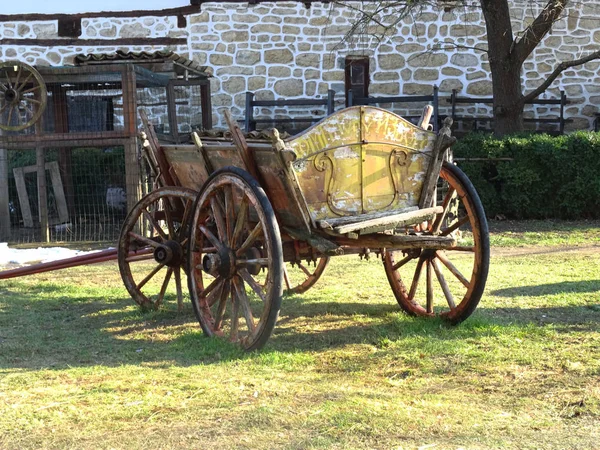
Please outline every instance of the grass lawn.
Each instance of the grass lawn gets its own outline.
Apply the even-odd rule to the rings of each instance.
[[[361,261],[357,256],[334,258],[316,287],[300,296],[286,296],[275,332],[263,351],[247,354],[224,341],[204,338],[189,305],[179,314],[173,299],[159,312],[143,313],[129,300],[114,262],[0,281],[0,449],[65,448],[366,449],[476,449],[483,448],[588,449],[600,447],[600,222],[499,222],[491,224],[492,259],[486,292],[474,315],[458,327],[449,327],[440,321],[410,318],[400,312],[388,284],[380,260]]]

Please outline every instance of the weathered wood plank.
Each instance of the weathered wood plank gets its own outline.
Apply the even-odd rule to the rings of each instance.
[[[258,169],[252,152],[249,148],[245,138],[236,121],[231,116],[230,112],[226,110],[224,113],[225,118],[232,136],[232,139],[236,147],[240,154],[241,159],[243,160],[246,169],[256,180],[260,181]]]
[[[425,221],[430,221],[434,219],[436,215],[442,212],[442,207],[433,207],[420,210],[371,220],[335,228],[336,233],[344,234],[350,232],[357,232],[361,235],[370,234],[412,225],[415,225]]]
[[[445,151],[449,148],[456,142],[456,138],[452,137],[450,128],[453,122],[452,118],[448,117],[444,120],[444,124],[438,135],[434,145],[430,163],[427,170],[420,197],[419,204],[419,208],[426,208],[431,206],[434,199],[439,174],[443,163]]]
[[[384,248],[392,250],[397,249],[422,248],[425,249],[446,249],[456,246],[456,239],[451,236],[406,235],[397,235],[373,234],[371,235],[361,236],[357,239],[348,238],[347,236],[331,237],[331,241],[341,246],[375,248]]]
[[[28,194],[26,188],[23,168],[14,168],[13,171],[21,213],[24,227],[31,228],[33,227],[33,220],[29,200]]]
[[[381,218],[393,215],[405,213],[418,210],[418,206],[411,206],[400,210],[392,211],[385,211],[353,216],[347,216],[322,220],[318,221],[319,228],[331,230],[335,227],[360,222],[366,220]]]
[[[69,214],[64,190],[58,162],[54,161],[46,164],[46,169],[50,172],[51,181],[57,207],[57,211],[61,224],[69,221]]]

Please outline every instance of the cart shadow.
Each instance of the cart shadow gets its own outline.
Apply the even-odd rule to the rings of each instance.
[[[600,292],[600,280],[584,280],[580,281],[565,281],[556,283],[552,283],[528,286],[517,286],[490,291],[491,295],[503,297],[508,297],[525,296],[536,297],[567,293],[587,293]]]
[[[0,369],[16,368],[31,369],[63,369],[67,367],[106,366],[112,367],[127,364],[151,365],[155,367],[186,366],[212,363],[225,360],[236,360],[248,357],[240,348],[223,340],[205,338],[194,315],[191,305],[187,304],[182,312],[176,312],[176,300],[172,299],[161,311],[142,312],[124,292],[122,298],[105,299],[98,295],[75,297],[70,292],[67,299],[60,294],[68,291],[70,287],[48,284],[37,286],[14,283],[7,289],[0,285]]]
[[[61,294],[69,287],[46,284],[42,286],[21,285],[13,283],[9,289],[0,288],[0,369],[19,368],[29,370],[95,366],[148,365],[155,367],[190,366],[253,358],[256,353],[245,353],[237,346],[220,339],[207,339],[202,333],[189,303],[180,314],[175,309],[175,302],[171,301],[165,310],[143,313],[125,296],[106,300],[100,294],[75,298],[70,294],[67,301]],[[405,341],[407,346],[414,345],[412,337],[422,337],[432,341],[456,341],[501,333],[502,326],[528,326],[532,323],[542,326],[552,325],[559,331],[600,331],[600,305],[535,308],[479,308],[469,320],[454,328],[437,319],[411,318],[402,313],[395,302],[374,304],[357,301],[328,301],[310,294],[285,297],[280,320],[264,352],[312,352],[363,344],[378,346],[385,341]]]

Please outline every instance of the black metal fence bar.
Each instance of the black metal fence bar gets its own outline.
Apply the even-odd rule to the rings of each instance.
[[[558,124],[560,134],[564,133],[565,124],[571,120],[564,118],[564,108],[569,103],[565,91],[560,91],[560,98],[554,99],[535,99],[525,102],[525,104],[532,105],[560,105],[559,114],[559,118],[525,118],[523,122],[532,123],[553,123]],[[476,122],[493,122],[493,117],[479,117],[461,116],[456,113],[456,106],[459,104],[493,104],[494,101],[492,97],[459,97],[457,90],[453,90],[451,96],[447,100],[451,105],[451,112],[453,120],[472,120]]]
[[[413,103],[422,102],[431,103],[434,109],[433,118],[433,127],[435,132],[439,127],[439,88],[434,84],[431,95],[405,96],[370,97],[358,97],[353,94],[352,89],[348,93],[348,106],[369,105],[387,103]],[[421,116],[412,116],[405,116],[405,118],[418,118]]]
[[[334,111],[335,91],[328,89],[327,97],[322,99],[288,99],[266,100],[254,100],[254,92],[246,92],[246,101],[244,123],[245,132],[249,132],[255,130],[257,123],[297,123],[317,122],[324,117],[303,117],[283,119],[254,119],[254,107],[265,107],[306,106],[326,106],[326,115],[331,115]]]

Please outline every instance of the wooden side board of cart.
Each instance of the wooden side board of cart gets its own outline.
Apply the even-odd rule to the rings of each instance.
[[[316,282],[331,255],[377,253],[383,258],[383,268],[400,307],[410,315],[441,316],[456,325],[473,313],[483,293],[489,266],[489,245],[487,223],[479,197],[466,175],[450,162],[449,149],[454,140],[450,135],[448,122],[438,135],[428,130],[429,110],[425,110],[419,127],[392,113],[375,107],[361,106],[339,111],[299,135],[282,141],[274,129],[272,142],[248,142],[235,123],[229,119],[231,141],[221,142],[195,140],[195,145],[160,145],[146,116],[142,113],[147,158],[157,178],[157,187],[137,204],[126,219],[119,246],[119,266],[126,286],[135,301],[144,307],[157,307],[162,301],[170,281],[174,281],[179,302],[183,298],[182,274],[186,273],[191,301],[203,331],[207,336],[224,336],[250,350],[262,347],[270,337],[280,311],[284,289],[302,293]],[[290,274],[293,266],[300,276]]]

